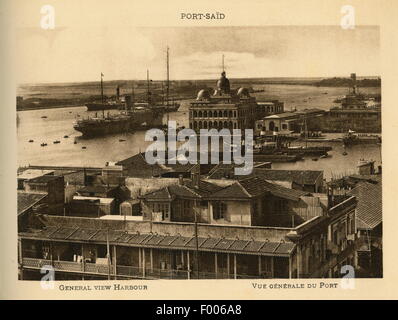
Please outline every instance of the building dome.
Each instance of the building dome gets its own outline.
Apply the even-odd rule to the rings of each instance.
[[[220,92],[229,93],[230,91],[230,84],[228,78],[226,78],[226,74],[225,71],[223,71],[220,78],[217,82],[217,91]]]
[[[240,87],[237,92],[237,95],[240,97],[249,97],[250,95],[248,88],[242,87]]]
[[[210,94],[207,90],[203,89],[198,92],[197,99],[195,100],[206,100],[210,98]]]

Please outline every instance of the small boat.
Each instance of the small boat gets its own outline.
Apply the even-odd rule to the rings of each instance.
[[[47,146],[47,143],[41,143],[41,145],[42,147]]]
[[[54,144],[59,144],[61,142],[58,140],[53,141]]]
[[[29,142],[30,143],[34,142],[34,140],[30,139]]]
[[[77,141],[74,141],[74,144],[77,144]]]
[[[318,158],[312,158],[312,161],[318,161]]]
[[[65,135],[64,138],[69,138],[69,136],[67,135]]]
[[[42,119],[46,119],[48,117],[46,116],[41,116]]]
[[[86,146],[82,146],[82,149],[86,149],[87,147]]]
[[[329,156],[326,154],[322,155],[321,154],[320,158],[327,158]]]
[[[123,142],[127,140],[124,139],[119,139],[119,142]]]
[[[341,154],[344,156],[348,155],[349,154],[345,151]]]

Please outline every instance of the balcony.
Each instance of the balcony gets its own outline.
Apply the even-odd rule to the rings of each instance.
[[[57,271],[91,275],[97,275],[106,276],[111,275],[113,279],[115,277],[122,279],[126,278],[145,279],[226,279],[234,279],[234,275],[223,271],[217,273],[211,272],[199,272],[199,274],[195,271],[168,269],[148,268],[144,271],[142,267],[116,265],[116,271],[114,265],[95,264],[93,263],[83,263],[67,261],[53,261],[44,259],[28,258],[22,258],[22,267],[26,269],[35,269],[39,270],[45,266],[52,266],[56,272]],[[264,278],[264,276],[257,276],[242,274],[237,274],[236,279],[255,279]]]

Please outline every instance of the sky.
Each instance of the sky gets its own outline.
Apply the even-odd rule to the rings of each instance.
[[[45,30],[35,27],[22,26],[17,29],[17,46],[16,55],[18,83],[36,83],[98,81],[102,71],[105,80],[138,79],[145,79],[148,68],[152,80],[160,80],[166,78],[166,46],[170,47],[170,77],[177,80],[188,79],[216,79],[221,71],[222,54],[225,54],[225,67],[229,78],[260,77],[321,77],[347,76],[354,71],[359,76],[380,76],[379,49],[379,28],[370,26],[358,26],[354,29],[345,30],[338,26],[274,26],[252,27],[139,27],[106,24],[102,26],[71,26],[57,27],[53,30]]]

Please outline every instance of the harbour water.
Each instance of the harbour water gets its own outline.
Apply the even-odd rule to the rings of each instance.
[[[144,141],[145,131],[139,131],[131,133],[126,133],[88,139],[81,139],[81,134],[73,129],[73,121],[83,117],[94,116],[96,112],[87,112],[85,107],[76,107],[36,110],[18,112],[18,124],[17,128],[18,146],[18,166],[37,165],[83,166],[104,166],[106,162],[114,162],[144,151],[150,143]],[[314,161],[312,157],[307,157],[303,160],[293,163],[273,163],[271,168],[278,169],[323,170],[325,179],[329,179],[333,176],[338,176],[355,173],[357,164],[360,159],[374,160],[376,166],[381,164],[381,146],[376,144],[351,146],[346,148],[347,155],[343,155],[344,149],[342,143],[331,142],[315,143],[308,143],[308,145],[331,145],[334,149],[329,152],[329,157]],[[169,119],[176,121],[178,126],[188,126],[188,111],[189,101],[182,101],[178,112],[169,113]],[[329,134],[328,138],[341,137],[341,134]],[[48,143],[43,148],[40,143]],[[57,144],[53,144],[57,140],[61,142]],[[110,113],[118,112],[111,109]],[[166,124],[166,114],[163,120]],[[98,117],[102,114],[98,112]],[[68,138],[64,138],[67,134]]]

